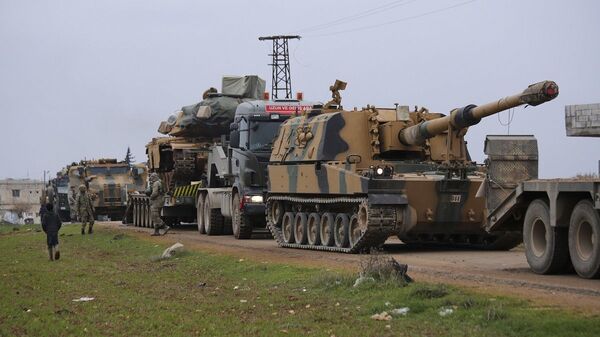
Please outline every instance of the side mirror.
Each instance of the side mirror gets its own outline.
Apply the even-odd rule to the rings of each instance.
[[[235,148],[239,148],[240,134],[241,133],[237,130],[233,131],[231,131],[230,136],[230,147]]]

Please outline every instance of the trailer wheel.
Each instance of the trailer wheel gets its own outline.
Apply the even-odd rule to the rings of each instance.
[[[600,215],[598,211],[594,209],[593,204],[588,200],[581,200],[575,207],[571,215],[568,237],[570,257],[574,268],[579,276],[590,279],[600,277]]]
[[[200,193],[197,200],[196,207],[196,219],[199,233],[202,234],[206,234],[204,219],[204,195]]]
[[[282,224],[282,230],[284,241],[287,243],[294,243],[294,232],[293,227],[294,213],[290,212],[286,212],[283,217]]]
[[[233,195],[232,206],[232,228],[235,239],[250,239],[252,232],[252,225],[247,216],[243,214],[240,208],[240,197],[238,193]]]
[[[295,217],[293,225],[294,229],[294,234],[296,241],[296,243],[301,244],[306,244],[307,242],[307,216],[305,212],[298,212]]]
[[[212,209],[210,206],[210,200],[208,194],[204,200],[204,222],[205,228],[207,235],[219,235],[223,233],[223,228],[224,218],[220,213],[220,209]]]
[[[550,215],[548,203],[541,199],[536,199],[529,205],[524,219],[523,234],[523,239],[527,261],[533,272],[540,274],[551,274],[567,271],[570,265],[568,250],[568,244],[566,228],[550,227]]]
[[[349,243],[349,216],[345,213],[340,213],[335,217],[334,228],[334,235],[335,245],[341,248],[348,247]]]

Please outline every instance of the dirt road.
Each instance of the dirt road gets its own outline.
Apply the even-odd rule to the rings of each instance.
[[[384,248],[384,253],[409,266],[409,274],[418,281],[441,282],[463,286],[493,295],[509,295],[532,300],[538,305],[564,307],[592,314],[600,314],[600,280],[586,280],[573,275],[536,275],[529,270],[523,251],[518,248],[508,252],[415,248],[407,247],[397,240],[388,240]],[[124,226],[116,222],[101,223],[101,225],[126,231],[136,236],[149,240],[166,243],[180,242],[191,249],[228,254],[254,260],[286,263],[307,266],[356,270],[363,256],[355,255],[279,248],[275,241],[265,236],[248,240],[236,240],[231,236],[211,236],[201,235],[192,227],[173,229],[165,236],[157,237],[149,237],[150,229]]]

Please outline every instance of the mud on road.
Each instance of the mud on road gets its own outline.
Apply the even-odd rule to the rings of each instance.
[[[383,253],[394,258],[398,261],[409,265],[409,275],[418,281],[441,282],[461,286],[494,296],[505,295],[531,300],[537,305],[566,308],[589,314],[600,314],[600,280],[588,280],[579,278],[575,274],[561,275],[537,275],[530,271],[522,249],[517,248],[507,252],[408,247],[397,240],[391,239],[386,242]],[[215,236],[199,235],[195,226],[181,227],[170,231],[166,236],[150,237],[151,229],[127,226],[117,222],[104,222],[99,225],[121,230],[143,239],[168,244],[180,242],[190,249],[225,254],[251,260],[272,262],[324,268],[335,268],[356,271],[363,256],[358,255],[279,248],[274,240],[265,234],[249,240],[237,240],[230,236]]]

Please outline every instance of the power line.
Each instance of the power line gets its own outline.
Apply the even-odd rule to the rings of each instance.
[[[326,29],[331,27],[345,24],[350,21],[374,15],[391,9],[409,4],[418,0],[400,0],[398,1],[394,1],[356,14],[344,17],[325,23],[312,26],[305,27],[298,30],[295,32],[308,32],[321,30]]]
[[[411,20],[423,17],[429,15],[434,14],[448,10],[463,6],[478,0],[469,0],[453,5],[441,8],[423,13],[417,15],[405,17],[403,18],[385,22],[378,24],[366,26],[345,30],[328,33],[319,34],[311,35],[305,35],[305,37],[321,37],[337,35],[353,32],[371,29],[377,28],[397,23]]]

